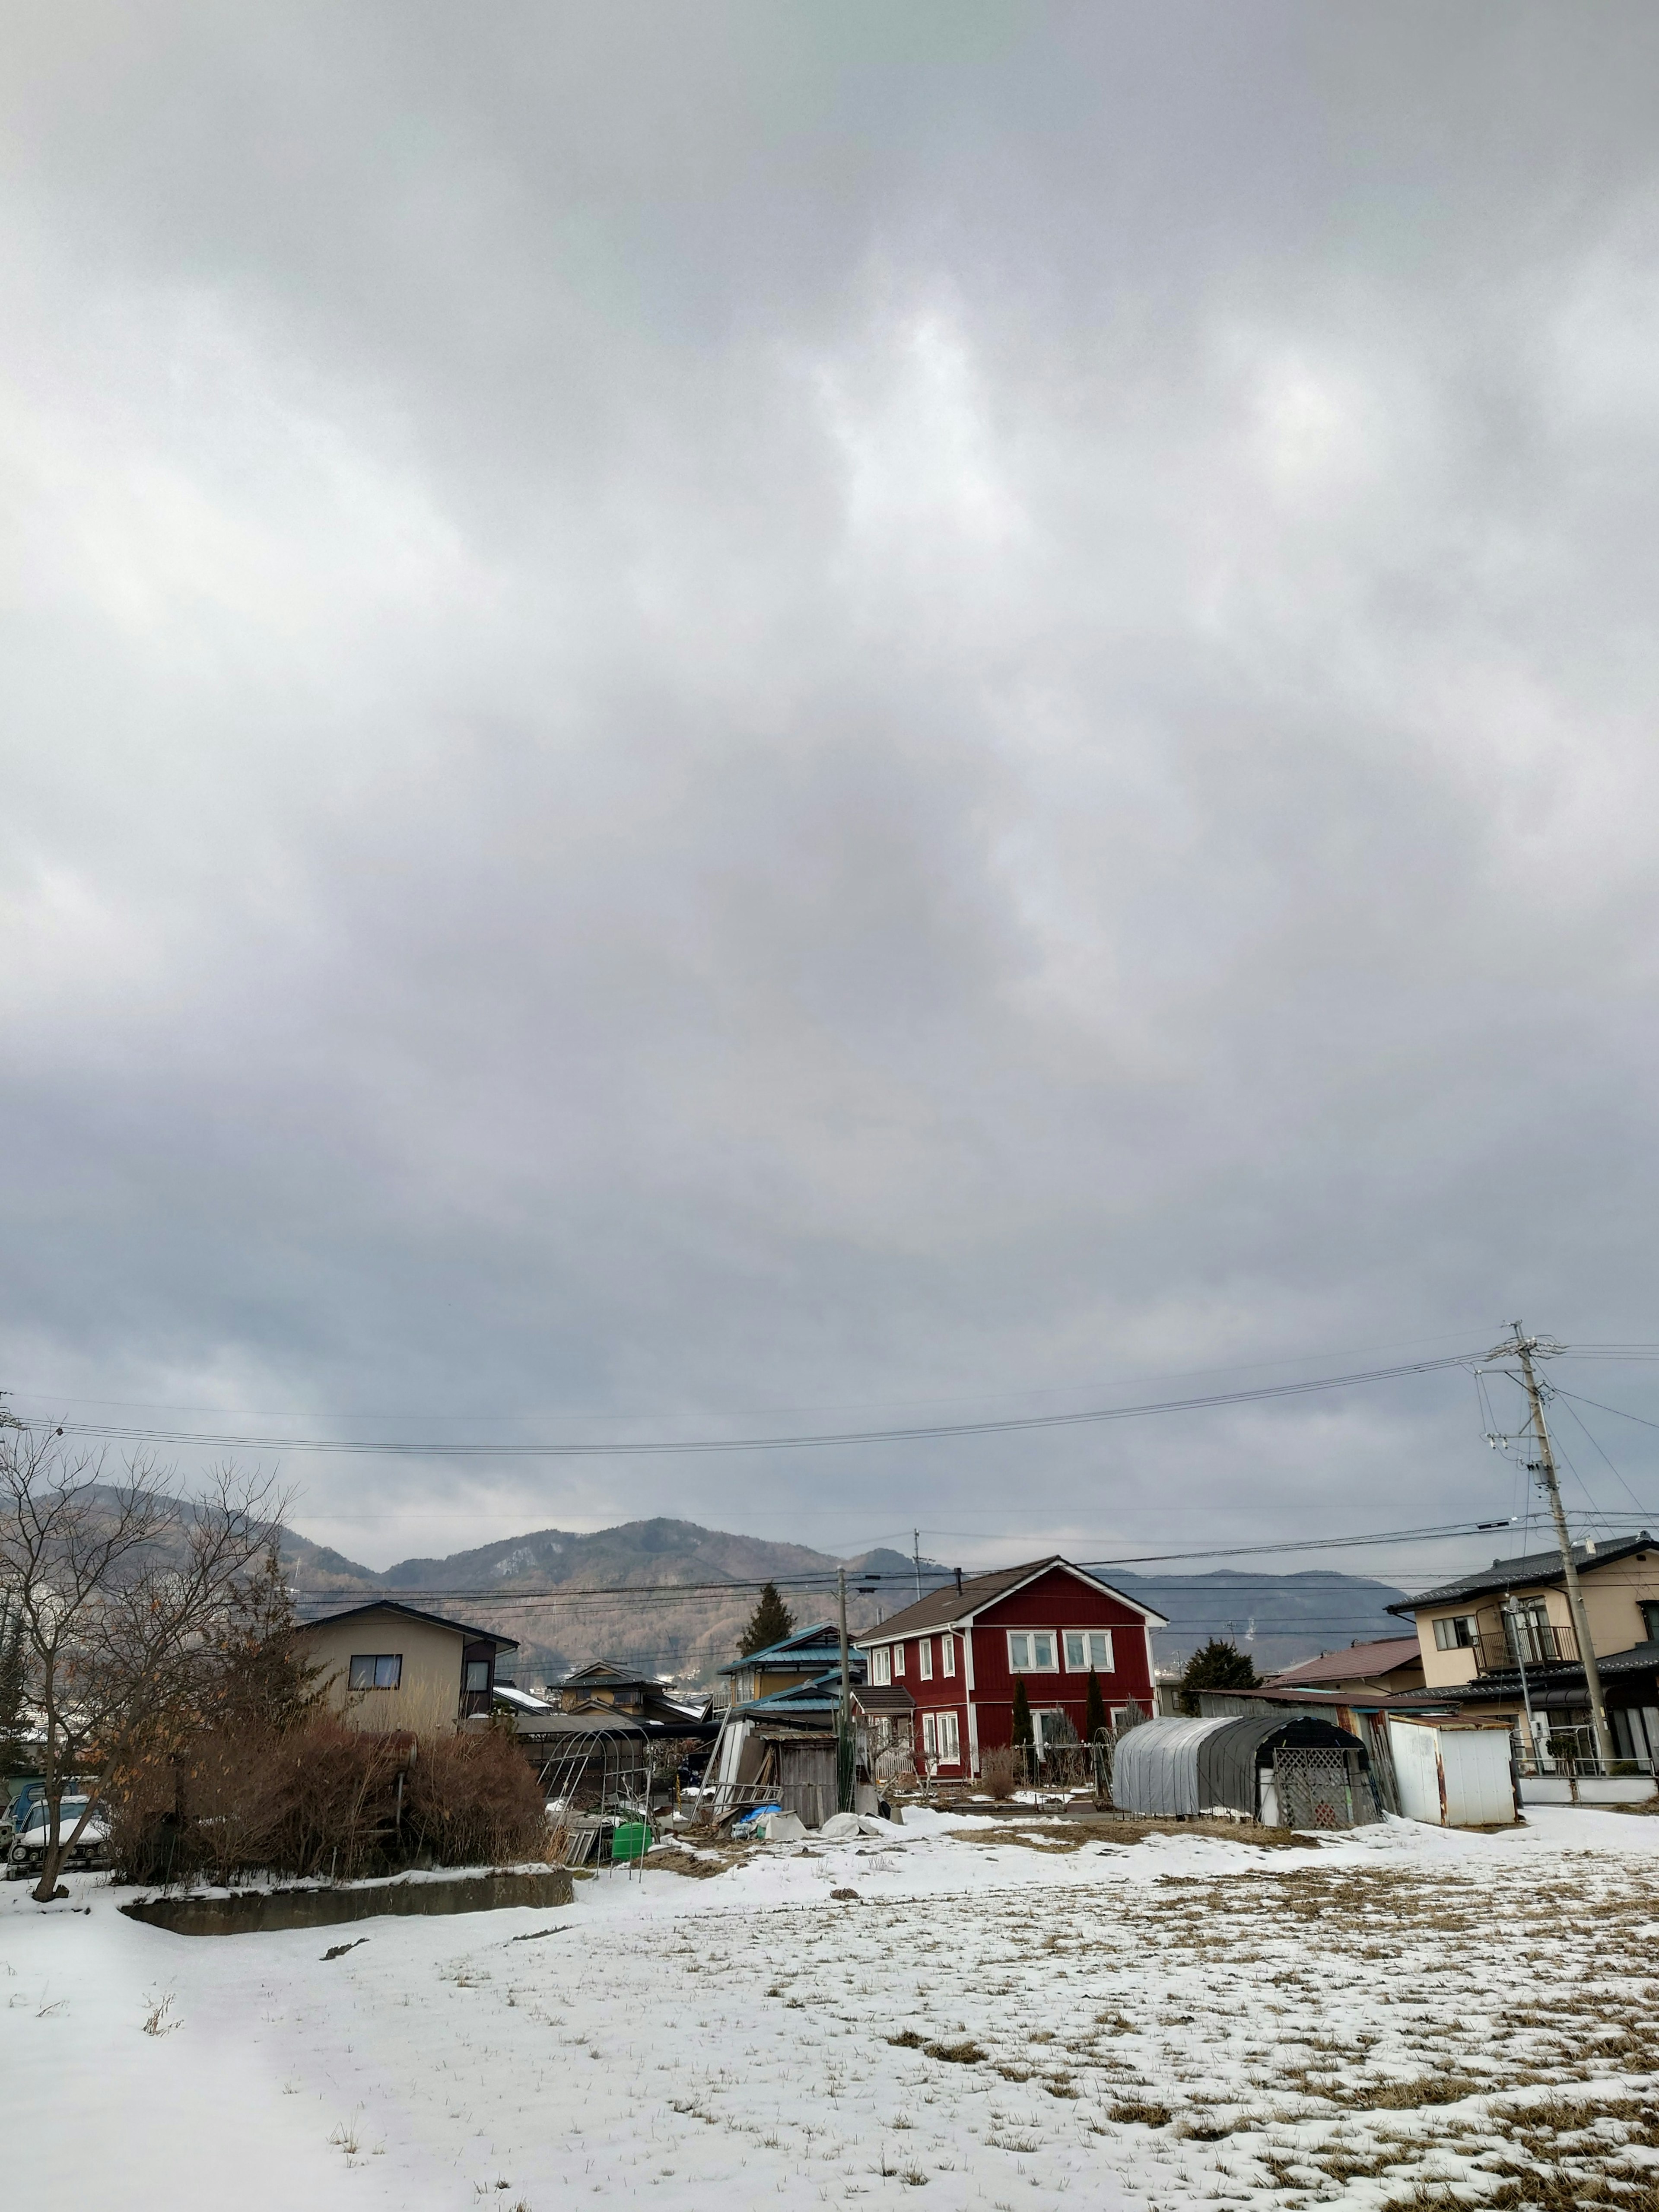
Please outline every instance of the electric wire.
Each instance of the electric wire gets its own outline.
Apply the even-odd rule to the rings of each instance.
[[[757,1592],[769,1583],[777,1589],[829,1590],[837,1587],[837,1570],[817,1570],[805,1574],[726,1578],[701,1583],[557,1586],[534,1591],[509,1591],[468,1586],[380,1585],[352,1590],[295,1589],[295,1601],[319,1602],[339,1599],[357,1606],[384,1597],[524,1604],[562,1602],[620,1597],[651,1603],[677,1601],[694,1596],[729,1595]],[[1077,1562],[1086,1569],[1101,1571],[1194,1559],[1230,1558],[1352,1548],[1406,1541],[1451,1540],[1505,1527],[1505,1522],[1486,1521],[1369,1534],[1126,1556]],[[915,1584],[913,1568],[872,1572],[848,1571],[848,1587]],[[922,1579],[934,1593],[953,1583],[955,1569],[923,1569]],[[966,1581],[1011,1571],[1012,1568],[979,1567],[963,1574]]]
[[[68,1421],[60,1425],[65,1436],[144,1444],[189,1444],[229,1449],[425,1458],[597,1458],[685,1455],[856,1446],[1060,1429],[1309,1395],[1370,1383],[1469,1367],[1477,1354],[1463,1353],[1370,1370],[1129,1405],[976,1420],[842,1431],[651,1440],[516,1443],[414,1443],[410,1441],[279,1437],[229,1432],[203,1432]]]

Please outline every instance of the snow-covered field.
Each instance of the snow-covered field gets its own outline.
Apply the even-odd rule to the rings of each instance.
[[[1464,2202],[1566,2203],[1586,2197],[1659,2209],[1659,1819],[1540,1809],[1522,1832],[1457,1837],[1403,1823],[1294,1850],[1182,1833],[1119,1846],[1035,1820],[1022,1827],[920,1816],[902,1834],[800,1855],[764,1850],[714,1879],[602,1874],[564,1911],[371,1921],[338,1929],[213,1939],[177,1937],[126,1921],[103,1881],[78,1877],[69,1901],[42,1911],[17,1884],[0,1893],[0,2069],[8,2198],[152,2208],[531,2208],[616,2196],[720,2211],[865,2202],[963,2207],[1419,2203],[1451,2180]]]

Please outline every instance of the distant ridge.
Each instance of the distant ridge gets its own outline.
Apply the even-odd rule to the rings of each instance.
[[[848,1559],[660,1516],[585,1534],[549,1528],[514,1535],[440,1558],[411,1557],[378,1572],[289,1530],[282,1535],[282,1558],[308,1614],[331,1609],[330,1601],[394,1589],[438,1610],[483,1617],[518,1640],[517,1679],[538,1683],[601,1656],[690,1682],[707,1680],[730,1657],[754,1604],[753,1587],[697,1591],[678,1601],[656,1595],[687,1586],[823,1576],[823,1589],[782,1590],[799,1625],[834,1618],[836,1569],[883,1577],[875,1595],[849,1591],[849,1624],[857,1633],[915,1596],[915,1562],[884,1547]],[[1370,1635],[1399,1632],[1384,1608],[1405,1594],[1376,1580],[1320,1571],[1284,1575],[1224,1570],[1200,1575],[1150,1576],[1109,1568],[1104,1577],[1170,1619],[1155,1645],[1159,1665],[1173,1666],[1214,1634],[1249,1649],[1263,1673]],[[924,1590],[951,1576],[951,1567],[925,1558],[920,1570]],[[531,1595],[550,1589],[564,1595],[547,1601]]]

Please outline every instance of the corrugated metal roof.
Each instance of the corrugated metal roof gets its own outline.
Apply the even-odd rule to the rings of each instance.
[[[915,1701],[908,1689],[901,1685],[877,1685],[859,1682],[853,1684],[852,1693],[854,1704],[867,1714],[910,1714],[915,1711]]]
[[[832,1623],[818,1623],[811,1627],[793,1632],[789,1637],[720,1667],[716,1672],[729,1676],[752,1666],[775,1667],[794,1663],[810,1665],[820,1659],[826,1650],[839,1658],[839,1629]]]
[[[1271,1686],[1279,1688],[1369,1679],[1420,1657],[1418,1639],[1413,1636],[1360,1644],[1292,1665],[1271,1677]]]

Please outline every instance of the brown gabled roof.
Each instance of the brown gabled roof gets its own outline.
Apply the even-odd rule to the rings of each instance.
[[[867,1715],[913,1713],[916,1707],[911,1692],[902,1685],[878,1685],[857,1683],[850,1686],[850,1696],[854,1705]]]
[[[1421,1658],[1419,1640],[1413,1636],[1363,1643],[1299,1662],[1279,1672],[1271,1678],[1273,1687],[1285,1687],[1371,1680]]]
[[[959,1588],[953,1583],[945,1584],[854,1640],[860,1649],[961,1625],[1001,1598],[1053,1568],[1063,1569],[1091,1583],[1160,1626],[1168,1625],[1155,1611],[1058,1554],[1020,1565],[963,1579]]]
[[[388,1598],[374,1598],[337,1612],[319,1613],[295,1624],[299,1632],[379,1612],[397,1614],[447,1630],[467,1640],[492,1642],[499,1650],[518,1650],[518,1641],[493,1632],[425,1611]]]

